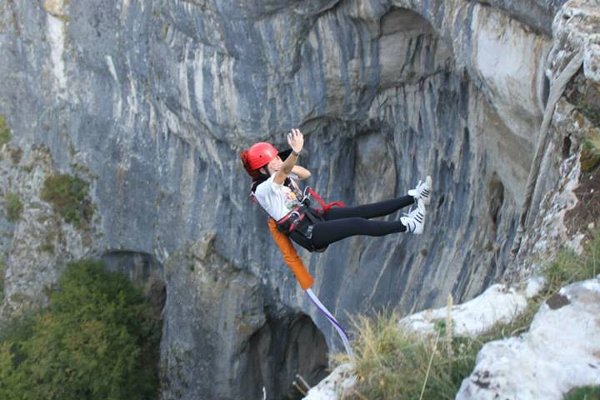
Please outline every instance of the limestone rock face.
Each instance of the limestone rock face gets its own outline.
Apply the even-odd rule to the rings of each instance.
[[[528,183],[535,177],[535,186],[531,188],[531,203],[527,211],[526,231],[519,243],[516,260],[508,269],[507,274],[525,276],[537,267],[540,259],[547,258],[566,244],[579,252],[581,240],[588,231],[588,225],[595,222],[594,212],[581,212],[598,197],[587,181],[594,179],[594,175],[585,170],[584,156],[581,152],[582,143],[600,136],[600,105],[597,100],[600,95],[600,82],[595,72],[600,51],[595,45],[599,38],[597,32],[600,25],[599,1],[570,0],[555,17],[553,25],[553,44],[547,59],[546,74],[551,82],[556,82],[570,67],[573,73],[565,83],[564,92],[559,93],[554,106],[546,110],[548,121],[547,130],[540,132],[538,139],[548,138],[541,147],[539,139],[536,151],[539,161],[532,169]]]
[[[299,315],[313,318],[331,347],[338,347],[334,332],[310,307],[285,267],[265,227],[265,217],[248,199],[248,180],[238,159],[238,152],[258,140],[269,140],[284,149],[284,132],[299,126],[306,133],[306,149],[300,162],[312,171],[311,185],[327,198],[358,204],[406,194],[418,181],[428,174],[434,178],[434,196],[423,236],[391,235],[383,238],[352,238],[333,245],[323,254],[303,254],[317,280],[314,290],[345,324],[349,315],[390,304],[406,311],[441,305],[451,293],[458,303],[483,291],[492,282],[500,279],[513,261],[511,253],[549,87],[544,72],[551,47],[552,17],[564,2],[541,0],[495,1],[340,0],[242,2],[233,0],[134,0],[106,3],[98,0],[77,1],[5,2],[0,5],[0,114],[6,118],[13,136],[6,146],[22,151],[23,161],[32,159],[36,149],[48,149],[47,171],[85,176],[91,185],[90,195],[97,209],[88,241],[83,233],[54,220],[46,203],[36,209],[40,178],[5,157],[0,161],[0,187],[19,193],[30,185],[23,217],[16,225],[0,211],[0,249],[7,261],[4,310],[46,304],[44,287],[52,287],[67,260],[83,256],[144,255],[156,269],[166,272],[164,362],[172,367],[179,357],[177,344],[183,343],[186,359],[182,382],[206,373],[204,383],[218,380],[217,373],[232,378],[245,367],[243,343],[258,349],[268,336],[285,349],[294,340],[282,334]],[[189,252],[188,244],[201,242],[206,232],[212,232],[211,252],[220,256],[207,259],[229,267],[220,289],[232,295],[222,312],[239,312],[247,305],[252,316],[240,331],[229,315],[222,318],[207,309],[224,299],[224,293],[205,289],[199,277],[192,279],[181,254]],[[36,250],[51,225],[42,225],[41,215],[64,232],[61,250],[52,255]],[[171,374],[164,396],[192,398],[205,389],[199,382],[183,384]],[[271,398],[287,391],[271,371],[261,373]],[[240,392],[247,382],[233,380],[218,387],[225,398]],[[541,187],[556,191],[559,168],[547,168]],[[189,321],[205,321],[209,338],[189,327]],[[212,369],[202,355],[227,354]],[[597,62],[593,52],[585,60],[592,75]],[[559,146],[547,150],[548,159],[560,153]]]
[[[236,2],[124,2],[111,9],[98,3],[46,2],[43,7],[11,2],[4,9],[2,47],[7,55],[0,66],[6,78],[1,87],[0,112],[6,116],[14,133],[11,145],[22,147],[26,155],[33,143],[49,148],[55,171],[71,173],[75,159],[95,176],[91,191],[99,217],[97,228],[103,237],[94,242],[94,253],[129,251],[151,254],[162,263],[187,240],[196,240],[201,229],[216,231],[215,246],[234,264],[264,278],[266,284],[280,291],[275,301],[298,305],[296,288],[267,236],[262,214],[247,200],[247,180],[237,158],[237,151],[257,140],[271,140],[283,147],[283,132],[298,125],[307,133],[307,151],[301,162],[314,172],[312,184],[326,197],[354,204],[402,195],[428,173],[434,177],[436,198],[427,218],[435,222],[418,241],[405,234],[376,239],[357,238],[332,246],[327,254],[313,256],[308,260],[323,292],[343,310],[358,311],[393,302],[408,310],[441,303],[449,291],[458,299],[478,293],[504,270],[530,160],[530,151],[543,104],[543,57],[549,46],[548,36],[537,33],[498,9],[468,2],[442,7],[407,1],[371,1],[288,3],[283,1],[241,6]],[[35,44],[36,52],[25,52],[24,42]],[[512,52],[518,45],[528,50]]]
[[[243,357],[237,368],[232,368],[234,358],[244,352],[244,342],[241,338],[247,339],[265,323],[260,287],[257,279],[242,271],[237,271],[217,256],[210,254],[210,236],[171,256],[166,266],[166,280],[168,292],[165,310],[168,316],[164,326],[162,352],[164,378],[167,388],[165,398],[191,398],[195,395],[204,398],[234,398],[233,393],[227,393],[230,385],[215,385],[213,380],[205,378],[212,376],[225,383],[245,379],[243,374],[248,372]]]
[[[536,0],[532,1],[504,0],[491,0],[489,1],[481,1],[481,3],[486,3],[505,11],[514,18],[539,31],[549,34],[551,33],[550,28],[555,14],[567,0]]]
[[[77,229],[71,224],[67,224],[51,205],[40,198],[40,192],[46,178],[54,173],[51,156],[45,148],[33,148],[26,157],[15,157],[17,149],[6,146],[0,152],[0,178],[3,182],[2,191],[3,198],[1,210],[3,235],[0,241],[0,256],[5,264],[3,283],[3,301],[0,307],[0,321],[18,315],[24,310],[47,305],[47,295],[54,286],[67,262],[83,257],[91,251],[92,243],[99,235],[92,229]],[[18,218],[10,222],[6,213],[8,192],[20,200],[23,209]]]
[[[165,276],[167,288],[167,297],[161,351],[163,399],[225,399],[258,398],[265,393],[277,393],[292,396],[296,394],[292,385],[296,373],[300,374],[312,384],[324,377],[327,364],[325,339],[308,317],[298,314],[293,319],[266,310],[261,286],[259,280],[247,272],[235,268],[216,252],[213,246],[214,234],[207,233],[198,240],[172,255],[166,265]]]

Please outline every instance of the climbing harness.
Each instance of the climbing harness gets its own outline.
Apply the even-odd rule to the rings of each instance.
[[[314,279],[307,270],[292,244],[290,238],[310,251],[324,251],[326,248],[316,249],[310,240],[312,233],[312,227],[315,222],[323,219],[323,214],[333,206],[344,206],[342,202],[325,203],[315,191],[307,187],[301,200],[301,204],[277,222],[269,217],[268,222],[270,231],[283,256],[284,260],[311,301],[333,326],[340,337],[347,354],[352,358],[353,354],[346,331],[311,289]],[[320,204],[321,210],[314,209],[309,206],[311,195]]]
[[[318,211],[323,214],[330,210],[333,207],[345,207],[345,203],[341,201],[334,201],[329,203],[325,203],[325,202],[319,194],[310,187],[306,186],[304,193],[304,198],[308,198],[313,197],[317,202],[322,209]]]
[[[316,223],[324,220],[324,214],[333,207],[346,207],[343,202],[337,201],[326,203],[318,193],[308,186],[302,192],[293,178],[287,178],[284,185],[294,192],[299,201],[299,205],[294,208],[286,215],[276,222],[278,230],[288,236],[295,242],[304,248],[311,252],[321,252],[325,251],[327,247],[318,248],[311,242],[313,226]],[[260,205],[254,194],[258,183],[254,181],[251,191],[250,196],[252,200]],[[321,209],[311,207],[311,199],[315,199]],[[269,218],[271,218],[262,207],[261,208]]]
[[[312,236],[312,230],[315,223],[323,220],[323,216],[315,210],[305,205],[302,205],[295,208],[285,216],[277,222],[277,227],[279,231],[289,236],[292,240],[311,252],[323,252],[328,247],[320,248],[315,247],[311,240]]]
[[[324,220],[324,214],[333,207],[346,207],[343,202],[337,201],[326,203],[319,194],[310,187],[307,186],[303,192],[300,201],[300,205],[296,207],[281,219],[277,221],[278,229],[304,248],[312,252],[321,252],[325,251],[327,247],[318,248],[311,242],[313,226],[316,223]],[[321,209],[311,208],[311,197],[319,204]],[[292,188],[290,189],[300,191],[294,180],[290,180]]]

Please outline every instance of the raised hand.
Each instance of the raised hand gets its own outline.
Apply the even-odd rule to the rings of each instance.
[[[287,139],[288,143],[294,152],[299,153],[300,153],[302,149],[304,144],[304,140],[303,133],[298,129],[292,129],[292,131],[291,132],[287,134]]]

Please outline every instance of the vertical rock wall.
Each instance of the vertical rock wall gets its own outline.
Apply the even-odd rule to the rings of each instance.
[[[535,140],[547,93],[543,67],[549,44],[546,19],[561,2],[537,1],[526,11],[514,2],[426,1],[395,0],[290,2],[284,1],[255,2],[182,0],[99,2],[46,1],[38,2],[5,1],[0,7],[0,75],[0,111],[13,130],[9,148],[23,151],[23,160],[33,159],[34,148],[43,148],[51,156],[47,174],[58,172],[84,176],[91,184],[91,195],[97,210],[93,239],[78,250],[49,259],[37,251],[14,251],[20,233],[32,227],[30,217],[8,224],[2,216],[2,250],[7,256],[6,292],[44,301],[45,293],[22,283],[38,269],[51,270],[44,282],[52,284],[68,257],[87,255],[99,256],[125,252],[151,255],[158,265],[167,265],[163,361],[169,366],[177,356],[174,347],[183,340],[189,355],[183,365],[190,377],[203,371],[205,382],[215,378],[206,361],[218,355],[234,336],[242,347],[270,320],[287,321],[300,310],[310,313],[331,347],[338,345],[329,325],[312,311],[271,243],[262,214],[247,198],[248,181],[236,156],[240,150],[258,140],[270,140],[283,147],[283,132],[298,126],[306,133],[307,150],[300,161],[314,173],[310,184],[326,197],[357,204],[403,195],[428,173],[433,176],[435,190],[424,236],[396,235],[380,238],[354,238],[331,246],[325,254],[303,254],[318,282],[315,288],[324,302],[346,323],[348,315],[390,305],[407,311],[441,304],[450,293],[459,301],[478,293],[504,273],[516,229]],[[252,281],[257,319],[242,336],[222,325],[201,285],[187,280],[189,271],[171,258],[200,240],[206,231],[215,236],[210,250],[237,272],[223,279]],[[3,159],[0,180],[5,191],[24,192],[30,178],[16,179],[26,166]],[[226,335],[204,338],[196,332],[184,340],[180,332],[203,315],[210,330],[223,329]],[[190,398],[200,390],[177,384],[176,368],[168,368],[170,387],[164,394]],[[227,347],[228,360],[216,370],[237,374],[244,353]],[[27,194],[24,215],[30,215],[37,201]],[[233,303],[245,303],[241,292]],[[533,27],[526,24],[543,16]]]

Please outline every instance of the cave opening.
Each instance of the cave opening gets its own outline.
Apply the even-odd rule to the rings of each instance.
[[[247,398],[261,398],[266,393],[267,398],[294,400],[303,398],[306,387],[305,383],[312,387],[328,375],[328,347],[324,336],[308,315],[298,312],[268,317],[266,323],[249,340],[249,357],[246,370],[241,374],[245,383],[246,388],[241,391],[250,394]]]

